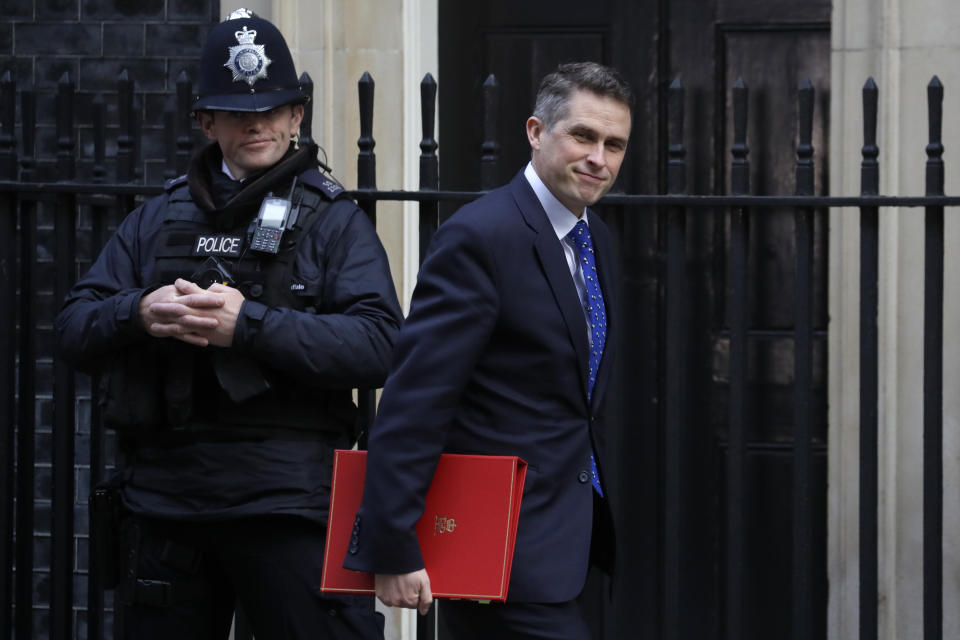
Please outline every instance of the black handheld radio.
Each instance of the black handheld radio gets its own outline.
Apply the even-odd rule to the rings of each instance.
[[[278,253],[283,232],[295,224],[297,216],[297,208],[293,208],[291,202],[297,180],[295,176],[291,188],[289,198],[282,198],[270,196],[264,198],[257,216],[254,222],[254,227],[250,241],[249,250],[274,254]]]

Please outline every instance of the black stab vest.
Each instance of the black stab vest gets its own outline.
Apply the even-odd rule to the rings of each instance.
[[[210,348],[202,349],[174,340],[152,341],[122,351],[100,381],[105,425],[133,436],[200,440],[272,437],[322,437],[340,442],[356,433],[357,413],[350,390],[307,390],[282,374],[282,362],[273,367],[227,349]],[[316,301],[304,292],[291,290],[294,264],[300,239],[322,221],[324,211],[344,190],[314,169],[302,173],[291,200],[299,212],[295,226],[284,231],[277,255],[248,250],[251,218],[237,219],[231,228],[219,228],[215,215],[200,210],[191,199],[185,177],[167,183],[167,206],[157,244],[153,277],[155,286],[172,283],[178,277],[191,279],[200,271],[209,271],[209,260],[215,259],[245,297],[271,307],[284,307],[314,314]]]

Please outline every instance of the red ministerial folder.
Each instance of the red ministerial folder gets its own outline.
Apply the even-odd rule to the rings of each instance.
[[[507,596],[520,506],[527,465],[519,457],[442,454],[426,497],[424,514],[415,527],[434,597],[503,601]],[[366,464],[366,451],[336,450],[335,454],[321,590],[330,593],[374,593],[374,574],[348,570],[342,567],[348,548],[355,516],[361,505]]]

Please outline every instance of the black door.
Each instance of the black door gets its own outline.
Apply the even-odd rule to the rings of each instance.
[[[562,61],[594,60],[618,67],[638,94],[630,147],[615,190],[630,193],[664,193],[666,185],[667,86],[678,76],[684,86],[689,193],[729,192],[730,87],[741,76],[751,90],[749,130],[752,193],[792,195],[797,83],[809,77],[818,92],[814,142],[818,193],[826,193],[830,37],[829,0],[595,0],[589,3],[558,0],[459,2],[440,0],[440,119],[441,189],[478,189],[482,134],[481,84],[493,73],[500,87],[497,109],[498,183],[508,182],[530,157],[523,128],[540,78]],[[612,407],[614,463],[608,480],[617,505],[618,560],[611,602],[605,578],[592,574],[583,601],[597,638],[679,638],[697,640],[725,637],[725,506],[724,473],[727,426],[725,284],[726,212],[699,212],[686,218],[690,305],[688,421],[675,462],[681,469],[679,486],[667,486],[664,406],[665,328],[670,322],[664,302],[665,211],[606,207],[600,212],[617,233],[622,279],[618,284],[623,335]],[[791,592],[793,240],[792,211],[768,211],[751,219],[750,407],[748,451],[746,604],[749,617],[743,638],[791,637]],[[815,229],[816,328],[815,463],[814,628],[818,637],[826,636],[826,229],[820,216]],[[680,557],[664,558],[665,541],[679,540]]]

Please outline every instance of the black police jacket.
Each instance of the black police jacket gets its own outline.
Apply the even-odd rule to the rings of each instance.
[[[392,347],[402,318],[384,250],[367,216],[349,199],[330,199],[336,192],[314,168],[299,174],[300,229],[286,233],[278,256],[240,250],[241,255],[224,256],[224,264],[245,296],[230,349],[195,347],[171,338],[151,337],[142,326],[137,308],[145,292],[195,274],[212,254],[237,241],[248,244],[249,217],[238,216],[225,227],[221,212],[202,210],[184,180],[172,182],[165,193],[140,206],[125,218],[87,274],[76,283],[55,320],[60,356],[80,370],[101,374],[101,397],[108,426],[144,433],[187,432],[198,438],[245,436],[252,430],[267,435],[281,429],[349,434],[356,424],[351,389],[379,387],[385,379]]]

